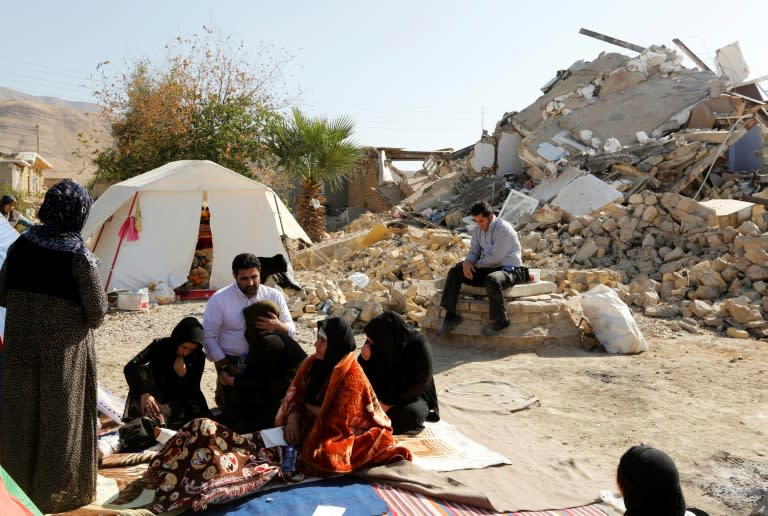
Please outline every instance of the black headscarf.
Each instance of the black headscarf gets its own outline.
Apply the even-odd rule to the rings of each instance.
[[[374,370],[387,371],[398,365],[403,352],[411,337],[412,330],[399,314],[386,309],[383,313],[370,320],[364,328],[364,332],[373,342],[369,364]]]
[[[204,338],[203,327],[197,318],[190,316],[183,319],[175,326],[169,338],[157,339],[162,344],[158,351],[158,361],[154,366],[159,371],[165,371],[168,367],[176,358],[178,347],[186,342],[193,342],[199,345],[197,349],[188,356],[188,361],[195,359],[198,354],[204,356],[203,348],[204,344]]]
[[[639,445],[628,449],[621,458],[618,468],[617,479],[622,487],[626,509],[625,516],[684,516],[686,509],[686,505],[681,489],[678,471],[672,459],[664,452],[649,446]]]
[[[318,330],[322,328],[327,339],[327,348],[323,359],[314,362],[309,373],[305,393],[305,402],[314,405],[321,405],[325,392],[325,388],[335,366],[349,353],[355,350],[356,346],[352,329],[344,319],[334,317],[317,322]]]
[[[70,252],[84,256],[92,266],[97,267],[100,261],[86,246],[80,233],[87,219],[92,204],[92,200],[86,189],[71,180],[65,179],[56,184],[47,191],[42,205],[38,212],[38,217],[42,224],[32,226],[21,235],[40,246],[50,250]]]
[[[176,325],[171,334],[171,338],[176,348],[186,342],[191,342],[196,343],[201,347],[197,348],[201,350],[204,345],[204,336],[203,327],[197,318],[189,316],[183,319]]]

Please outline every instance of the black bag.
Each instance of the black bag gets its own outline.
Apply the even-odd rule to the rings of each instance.
[[[142,451],[154,445],[156,441],[154,429],[161,426],[160,422],[152,418],[146,417],[138,417],[125,421],[118,431],[121,451],[126,451],[131,452]]]
[[[515,284],[528,283],[530,282],[530,278],[529,269],[524,266],[519,266],[514,268],[512,276],[513,276],[515,280]]]

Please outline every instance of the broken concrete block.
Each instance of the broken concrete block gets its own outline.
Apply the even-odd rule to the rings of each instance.
[[[749,333],[745,330],[736,328],[736,327],[729,326],[726,330],[727,336],[738,339],[749,339]]]
[[[647,223],[651,223],[657,218],[659,214],[659,209],[654,206],[646,206],[642,214],[642,219]]]
[[[609,153],[614,153],[619,151],[622,147],[622,146],[618,139],[613,137],[609,137],[606,141],[603,147],[604,152]]]
[[[372,300],[365,304],[358,316],[358,319],[362,322],[367,322],[384,312],[381,304],[377,301]]]
[[[732,84],[737,84],[743,82],[749,75],[749,69],[741,51],[738,41],[729,44],[716,50],[715,63],[718,75],[728,77]]]
[[[687,293],[691,299],[715,300],[720,297],[722,291],[713,288],[705,285],[701,285],[692,292]]]
[[[619,191],[592,175],[585,175],[577,178],[563,188],[550,203],[555,205],[572,216],[585,215],[596,211],[608,204],[621,200],[623,196]]]
[[[762,321],[763,318],[759,308],[751,304],[749,298],[743,296],[723,301],[723,305],[728,314],[732,317],[740,324],[744,324],[756,321]]]
[[[746,275],[752,282],[759,281],[763,281],[768,280],[768,267],[763,267],[759,265],[752,265],[747,268]]]
[[[477,142],[474,147],[474,156],[469,160],[469,164],[475,172],[483,172],[494,167],[495,165],[495,159],[496,149],[494,144],[483,141]]]

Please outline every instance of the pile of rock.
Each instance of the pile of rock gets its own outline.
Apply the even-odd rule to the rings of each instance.
[[[446,229],[422,228],[393,221],[386,226],[379,224],[367,232],[353,232],[296,253],[292,258],[293,267],[298,271],[305,291],[290,296],[289,303],[293,316],[318,313],[342,316],[350,322],[366,322],[387,307],[401,313],[413,322],[419,322],[426,314],[430,299],[436,290],[435,281],[441,279],[448,267],[463,259],[467,251],[467,243],[461,236]],[[358,224],[364,226],[376,219],[372,216],[364,216]]]

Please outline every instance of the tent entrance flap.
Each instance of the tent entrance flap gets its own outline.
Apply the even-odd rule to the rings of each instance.
[[[210,276],[212,268],[213,252],[213,242],[210,223],[211,213],[205,201],[200,211],[200,220],[198,236],[191,267],[185,286],[185,290],[189,289],[200,290],[209,289],[210,285]]]

